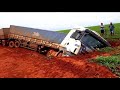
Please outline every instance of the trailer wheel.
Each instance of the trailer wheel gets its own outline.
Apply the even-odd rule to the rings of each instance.
[[[15,45],[14,41],[10,41],[9,43],[9,47],[12,47],[12,49]]]
[[[15,48],[20,47],[20,42],[19,41],[15,41],[15,47],[17,47]]]
[[[2,45],[5,46],[6,44],[5,40],[2,40]]]

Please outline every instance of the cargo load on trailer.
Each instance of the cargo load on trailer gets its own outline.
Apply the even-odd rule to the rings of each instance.
[[[47,30],[39,29],[24,27],[20,26],[10,25],[10,28],[2,28],[0,31],[0,41],[3,46],[16,47],[21,47],[29,49],[34,50],[42,54],[48,55],[59,56],[67,56],[76,55],[80,53],[91,52],[91,51],[106,47],[110,46],[110,44],[102,37],[96,32],[87,28],[82,27],[78,28],[71,29],[69,33],[68,34],[60,33],[55,31],[51,31]]]

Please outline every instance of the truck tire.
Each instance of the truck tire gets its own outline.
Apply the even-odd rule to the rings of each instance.
[[[2,40],[2,46],[5,46],[6,44],[5,40]]]
[[[20,42],[19,41],[15,41],[15,48],[20,47]]]
[[[12,47],[12,49],[15,45],[14,41],[10,41],[9,43],[9,47]]]

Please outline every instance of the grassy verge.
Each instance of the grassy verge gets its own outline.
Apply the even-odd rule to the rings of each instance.
[[[100,49],[99,51],[102,52],[110,53],[113,55],[110,56],[105,57],[107,56],[99,56],[95,59],[89,61],[91,62],[95,62],[99,64],[107,67],[114,73],[120,77],[120,46],[113,48],[112,47],[108,47]]]
[[[109,26],[109,24],[105,25],[105,35],[103,37],[107,39],[116,39],[120,38],[120,23],[114,23],[115,29],[115,35],[113,36],[110,35]],[[90,27],[86,27],[97,32],[100,33],[100,26],[94,26]]]
[[[109,24],[104,25],[105,27],[105,33],[103,37],[106,39],[116,39],[120,38],[120,23],[114,23],[115,29],[115,35],[113,36],[110,35],[109,26]],[[97,32],[100,34],[100,26],[99,25],[97,26],[85,27],[88,28]],[[66,33],[66,34],[71,30],[69,29],[65,30],[59,30],[58,32]]]
[[[68,30],[62,30],[56,31],[62,33],[67,33],[65,34],[69,33],[70,29],[66,29]]]
[[[115,48],[110,47],[107,47],[103,48],[97,51],[104,52],[109,52],[115,50]]]
[[[100,56],[98,58],[91,60],[94,62],[99,63],[99,64],[107,67],[114,73],[120,77],[120,53],[119,55],[109,56],[106,57]]]

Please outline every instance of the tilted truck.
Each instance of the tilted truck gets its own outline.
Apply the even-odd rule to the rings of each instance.
[[[37,52],[45,54],[48,56],[52,55],[55,56],[67,56],[76,55],[82,53],[88,52],[92,52],[92,51],[100,49],[100,48],[109,47],[110,45],[107,41],[96,32],[87,28],[82,27],[78,28],[72,28],[68,34],[61,33],[54,31],[45,30],[32,28],[24,27],[20,26],[10,25],[10,28],[2,28],[0,31],[0,42],[3,46],[7,45],[5,46],[13,47],[18,48],[16,47],[21,47],[37,51]]]

